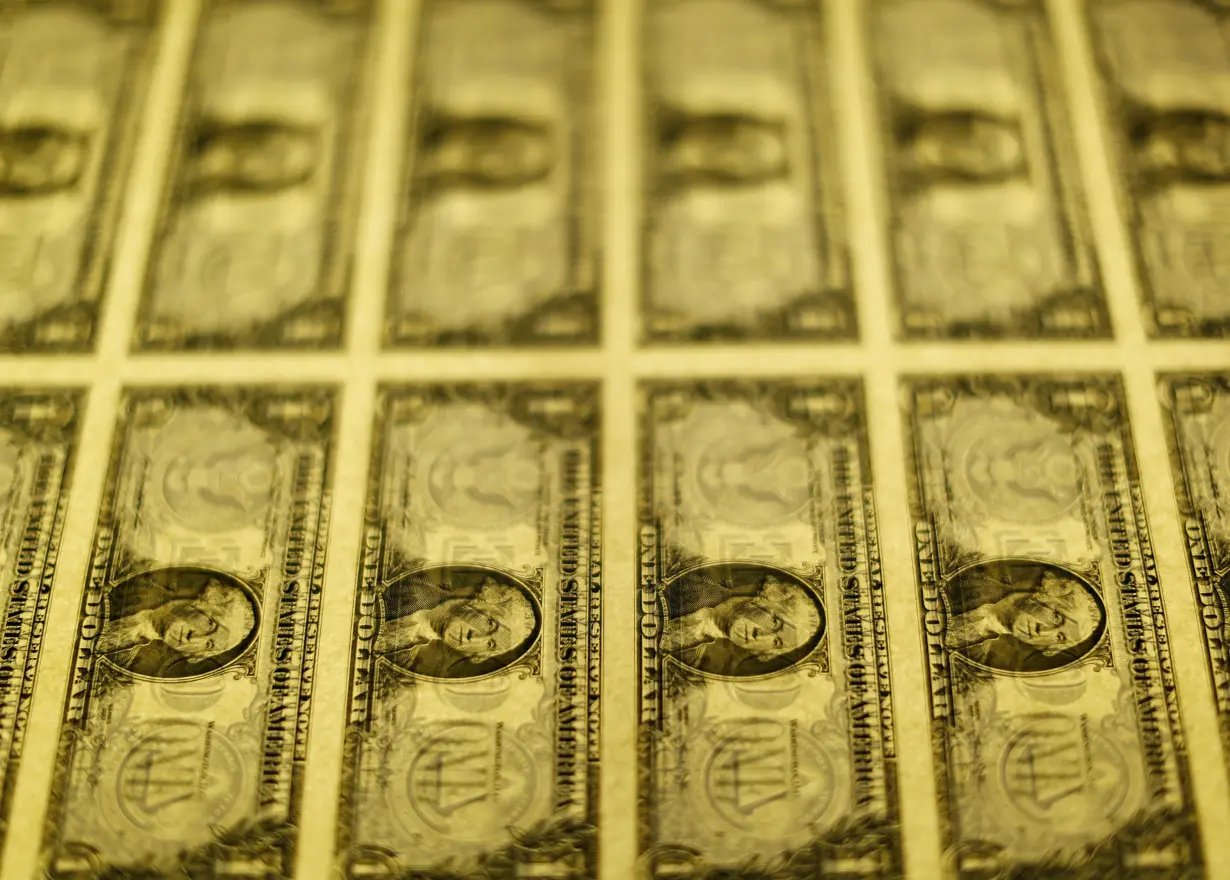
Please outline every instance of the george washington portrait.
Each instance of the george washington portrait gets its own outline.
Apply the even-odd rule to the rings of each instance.
[[[661,633],[661,650],[692,669],[713,675],[731,677],[752,677],[782,671],[803,659],[819,644],[824,630],[824,617],[815,594],[801,580],[783,571],[756,564],[725,564],[706,566],[685,573],[663,587],[665,612]]]
[[[1106,618],[1102,603],[1090,585],[1074,573],[1053,564],[1025,559],[1008,559],[972,566],[956,574],[945,587],[948,617],[945,629],[945,646],[979,665],[1005,672],[1045,672],[1062,668],[1088,655],[1106,630]]]
[[[113,587],[106,597],[106,621],[95,643],[95,651],[110,662],[137,676],[160,679],[179,679],[205,675],[225,667],[242,654],[256,638],[258,615],[256,600],[247,587],[229,575],[206,569],[179,567],[148,571],[132,576]]]
[[[375,641],[375,651],[392,665],[411,673],[434,678],[459,679],[478,677],[503,669],[526,654],[541,629],[537,606],[527,589],[511,577],[492,570],[451,566],[415,572],[387,587],[381,597],[383,613]]]

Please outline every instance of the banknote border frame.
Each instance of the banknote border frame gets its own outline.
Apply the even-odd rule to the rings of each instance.
[[[35,612],[34,623],[45,622],[50,603],[55,599],[56,581],[55,565],[61,546],[66,513],[73,486],[84,421],[90,402],[90,389],[83,386],[22,386],[6,385],[0,388],[0,400],[7,400],[17,395],[45,395],[70,400],[75,408],[73,419],[76,424],[64,432],[61,441],[64,457],[60,478],[60,488],[48,536],[47,551],[40,563],[39,588],[49,591],[48,603],[41,613]],[[0,847],[7,836],[24,743],[25,729],[30,715],[17,712],[15,719],[7,756],[0,756],[5,762],[3,786],[0,790]],[[21,670],[22,680],[31,683],[25,702],[29,702],[36,689],[43,642],[46,636],[45,628],[41,635],[32,631],[26,646],[25,664]]]
[[[410,73],[414,86],[402,103],[406,110],[397,141],[402,146],[397,175],[397,202],[392,227],[389,264],[380,281],[381,305],[385,319],[379,346],[386,351],[459,350],[466,346],[493,353],[512,350],[546,351],[602,345],[604,288],[601,279],[602,187],[596,178],[603,173],[604,163],[601,84],[592,59],[601,51],[602,0],[503,0],[518,7],[528,8],[545,17],[553,14],[575,18],[583,29],[590,53],[568,58],[571,76],[563,84],[571,130],[569,190],[565,226],[568,232],[566,289],[505,318],[503,330],[487,339],[468,328],[443,327],[431,334],[431,341],[415,341],[397,337],[392,329],[398,319],[397,298],[407,274],[398,258],[416,223],[417,210],[425,198],[418,180],[418,131],[429,110],[422,85],[429,77],[429,53],[425,51],[428,28],[424,26],[434,6],[462,3],[466,0],[419,0]],[[554,301],[569,298],[580,300],[590,328],[586,333],[568,337],[526,335],[514,328]]]
[[[1125,484],[1141,482],[1136,442],[1123,375],[1118,369],[1059,368],[1051,370],[1014,370],[997,375],[982,371],[947,373],[935,371],[899,373],[896,378],[905,462],[905,490],[911,535],[912,588],[921,626],[925,611],[917,528],[925,526],[932,549],[937,547],[934,513],[925,507],[920,451],[923,440],[916,431],[914,418],[916,391],[930,383],[966,383],[984,387],[996,383],[1006,386],[1028,387],[1050,382],[1099,383],[1113,394],[1119,416],[1114,431],[1120,441]],[[1166,725],[1172,739],[1176,780],[1187,811],[1177,814],[1165,805],[1138,821],[1141,833],[1152,833],[1148,818],[1171,819],[1178,825],[1176,836],[1186,833],[1191,859],[1174,878],[1199,877],[1204,867],[1201,835],[1192,788],[1192,771],[1178,689],[1173,678],[1173,659],[1169,650],[1171,613],[1165,609],[1165,599],[1161,597],[1163,617],[1160,625],[1153,623],[1163,636],[1158,648],[1158,680],[1165,678],[1163,670],[1170,667],[1170,687],[1162,702]],[[934,671],[924,668],[928,721],[940,846],[949,875],[957,880],[978,880],[991,875],[960,871],[952,860],[963,843],[954,836],[957,822],[952,804],[955,799],[947,756],[950,721],[934,718]],[[1144,494],[1127,495],[1138,545],[1153,549],[1152,529]],[[1044,860],[1018,864],[1019,871],[1056,872],[1047,876],[1063,876],[1078,880],[1104,876]],[[1117,860],[1116,842],[1131,832],[1132,819],[1085,852],[1091,856]],[[936,579],[940,582],[941,567],[936,554]],[[951,681],[946,654],[944,675]],[[1117,870],[1131,870],[1119,861]],[[923,647],[926,652],[926,635],[923,631]],[[1122,876],[1137,877],[1133,872]]]
[[[1016,5],[1006,11],[1022,17],[1022,36],[1033,52],[1028,55],[1029,72],[1039,120],[1046,135],[1046,165],[1050,171],[1050,196],[1065,262],[1065,272],[1078,286],[1052,291],[1050,296],[1078,293],[1090,296],[1089,309],[1096,314],[1096,323],[1085,333],[1044,332],[1032,333],[1017,326],[1042,320],[1044,299],[1021,311],[1017,325],[969,321],[948,321],[935,331],[910,330],[904,317],[910,306],[905,297],[904,274],[896,257],[895,234],[900,227],[895,217],[897,172],[892,143],[892,98],[881,84],[884,74],[874,51],[868,52],[867,73],[875,98],[874,125],[879,144],[881,182],[877,184],[887,214],[879,232],[884,243],[891,302],[893,337],[899,343],[981,341],[1094,342],[1111,340],[1114,334],[1105,283],[1090,223],[1087,196],[1081,180],[1074,141],[1071,100],[1065,92],[1055,41],[1053,19],[1043,0],[1007,1]],[[862,25],[865,44],[875,46],[876,12],[894,4],[881,0],[877,8],[867,3]],[[1000,0],[963,0],[982,11]],[[1088,290],[1079,287],[1082,273],[1088,275]],[[1080,246],[1081,234],[1086,242]]]
[[[651,528],[655,536],[654,566],[657,584],[664,585],[680,575],[678,571],[664,578],[660,520],[654,509],[655,450],[651,409],[655,395],[664,391],[693,392],[706,389],[747,400],[749,390],[767,391],[835,387],[853,395],[857,404],[855,432],[861,478],[855,502],[868,514],[864,542],[880,564],[880,589],[887,594],[880,557],[880,529],[868,422],[866,381],[862,372],[837,372],[818,375],[749,377],[639,378],[634,387],[635,421],[635,512],[631,545],[634,549],[632,602],[633,620],[638,622],[634,644],[636,687],[636,746],[635,857],[646,879],[655,880],[650,859],[656,847],[687,853],[696,859],[701,855],[683,844],[655,842],[657,805],[654,795],[654,750],[650,728],[657,723],[644,721],[645,682],[643,619],[645,614],[642,534]],[[902,805],[899,784],[896,713],[893,696],[892,650],[875,659],[882,672],[881,712],[891,719],[881,741],[887,814],[880,820],[838,821],[828,829],[828,834],[887,835],[891,845],[877,851],[887,853],[883,877],[903,877]],[[800,880],[820,875],[789,872],[819,869],[817,865],[793,864],[794,856],[827,840],[819,835],[799,850],[784,851],[779,858],[762,863],[748,861],[741,865],[703,866],[695,876],[707,880],[738,876],[741,880]],[[874,625],[888,626],[887,604],[882,602],[878,610],[873,604],[869,611]],[[709,560],[701,565],[729,563],[734,560]],[[661,703],[661,675],[657,703]],[[837,649],[829,642],[829,653]]]
[[[592,832],[599,827],[602,799],[600,748],[606,721],[601,710],[603,687],[604,598],[602,589],[604,417],[601,396],[603,381],[590,377],[572,379],[422,380],[382,380],[377,384],[373,414],[367,418],[372,430],[364,476],[362,527],[371,526],[384,533],[382,507],[386,487],[380,470],[389,446],[388,403],[395,396],[414,392],[439,393],[491,390],[506,396],[524,388],[587,390],[597,403],[593,415],[595,423],[583,441],[589,451],[590,518],[587,571],[589,602],[586,607],[588,648],[587,667],[598,670],[599,678],[588,683],[589,703],[598,702],[598,722],[595,730],[586,725],[587,736],[592,731],[597,735],[585,743],[585,755],[578,749],[577,759],[586,762],[584,822],[580,824],[551,817],[513,842],[514,848],[532,849],[536,842],[569,844],[582,852],[588,870],[596,877],[601,851],[597,833]],[[354,692],[360,664],[358,653],[353,647],[354,631],[360,620],[363,584],[367,556],[375,551],[379,560],[375,577],[378,583],[383,579],[386,560],[383,546],[373,551],[361,546],[354,578],[354,594],[350,611],[344,730],[336,814],[333,826],[333,871],[340,878],[357,878],[352,869],[357,839],[354,826],[358,798],[356,794],[363,727],[369,724],[372,699],[368,698],[368,720],[355,721]],[[397,853],[385,852],[390,868],[386,880],[406,880],[429,875],[436,880],[462,880],[461,875],[435,873],[399,864]],[[490,568],[487,563],[431,562],[426,569],[450,565],[471,565]],[[545,650],[542,622],[536,641]],[[487,851],[489,856],[503,856],[504,849]],[[521,664],[533,648],[512,662]],[[591,707],[583,707],[587,722]],[[544,603],[539,612],[545,617],[547,610]],[[550,784],[557,785],[554,773]]]
[[[845,324],[834,333],[775,332],[764,325],[784,322],[797,299],[784,302],[744,323],[690,323],[679,331],[653,332],[650,327],[655,282],[650,256],[654,224],[655,152],[657,115],[653,91],[654,63],[650,47],[654,1],[646,4],[636,30],[640,45],[632,70],[638,78],[639,158],[642,171],[638,186],[641,209],[636,217],[638,312],[635,328],[638,348],[661,348],[674,345],[773,344],[803,345],[821,343],[843,344],[856,343],[862,334],[856,301],[844,184],[846,170],[837,148],[838,117],[834,83],[836,64],[829,49],[837,36],[829,18],[833,13],[823,0],[738,0],[743,5],[799,17],[793,24],[804,32],[795,38],[803,51],[799,73],[808,113],[805,129],[812,148],[807,169],[810,180],[807,219],[815,225],[813,247],[820,257],[819,290],[807,292],[802,297],[820,296],[839,308]]]
[[[171,342],[150,342],[141,335],[152,319],[159,270],[179,207],[186,203],[181,177],[186,146],[196,124],[202,117],[200,95],[204,89],[192,82],[213,12],[229,7],[243,9],[245,0],[201,0],[202,7],[195,27],[171,141],[168,147],[169,159],[160,180],[150,243],[139,275],[138,300],[129,347],[132,355],[212,353],[293,353],[305,351],[341,351],[350,320],[357,222],[362,200],[358,188],[364,162],[374,78],[374,36],[381,25],[377,0],[347,0],[358,8],[344,14],[355,18],[359,30],[350,75],[340,82],[337,90],[345,95],[338,102],[350,124],[339,126],[338,147],[319,225],[323,228],[321,269],[313,294],[271,318],[237,330],[199,332],[189,327],[177,328]],[[290,312],[335,303],[338,322],[336,331],[328,341],[261,341],[266,334],[274,333]],[[316,21],[340,15],[326,7],[331,0],[298,0],[309,4]]]
[[[114,120],[99,173],[98,182],[76,265],[73,288],[65,302],[22,322],[0,325],[0,354],[87,354],[97,346],[99,324],[110,284],[120,223],[126,214],[125,191],[133,170],[133,160],[140,137],[142,111],[145,107],[166,16],[162,0],[145,0],[145,10],[137,20],[117,25],[112,19],[114,11],[90,8],[101,4],[68,0],[67,7],[91,15],[91,20],[113,31],[125,29],[136,44],[126,47],[112,107]],[[86,329],[77,342],[37,342],[41,325],[56,311],[66,312],[70,320],[77,315]],[[21,13],[21,6],[0,8],[0,16]]]
[[[249,401],[263,394],[327,395],[330,406],[329,416],[316,442],[322,454],[317,545],[310,557],[305,555],[305,568],[323,572],[327,561],[333,482],[337,465],[337,443],[345,386],[336,382],[250,381],[236,384],[196,383],[125,384],[120,390],[117,408],[111,424],[106,466],[90,536],[90,548],[81,597],[75,609],[70,666],[55,738],[55,763],[47,788],[46,812],[37,833],[39,841],[37,862],[40,875],[47,880],[104,880],[113,869],[124,874],[128,865],[103,865],[80,872],[57,874],[53,868],[61,842],[61,818],[69,803],[73,759],[88,725],[92,689],[87,691],[81,707],[82,721],[76,724],[69,720],[82,619],[88,599],[88,588],[104,529],[115,530],[114,514],[121,486],[120,470],[129,447],[132,403],[171,395],[216,396],[232,401]],[[294,877],[300,846],[296,837],[304,800],[305,759],[292,756],[288,779],[289,804],[285,820],[262,818],[238,824],[227,834],[214,834],[216,840],[180,850],[181,869],[186,859],[210,859],[232,847],[241,847],[249,841],[271,844],[279,850],[283,878]],[[323,606],[323,590],[315,634],[307,626],[302,641],[300,695],[305,682],[314,679],[319,643],[319,616]],[[314,693],[308,696],[306,748],[311,740]],[[111,544],[106,549],[108,578],[117,544]],[[268,567],[274,581],[280,576],[276,559]],[[95,659],[88,673],[92,683],[97,665]],[[262,744],[268,729],[262,725]]]
[[[1096,19],[1102,8],[1123,4],[1105,0],[1080,0],[1078,14],[1090,51],[1090,59],[1094,72],[1092,89],[1099,122],[1107,136],[1106,152],[1099,157],[1108,167],[1118,211],[1117,223],[1129,239],[1131,270],[1136,289],[1134,304],[1142,316],[1147,336],[1154,340],[1182,339],[1187,340],[1230,340],[1230,313],[1217,317],[1207,318],[1194,314],[1187,324],[1167,327],[1159,319],[1159,315],[1166,307],[1158,301],[1143,252],[1139,231],[1143,222],[1143,216],[1133,195],[1135,175],[1125,141],[1120,136],[1123,130],[1123,90],[1111,73],[1112,69]],[[1223,9],[1218,20],[1223,27],[1230,25],[1230,10]]]
[[[1218,612],[1220,632],[1227,632],[1227,609],[1223,582],[1230,577],[1230,566],[1219,573],[1212,553],[1205,518],[1196,502],[1187,468],[1187,459],[1181,434],[1180,413],[1174,405],[1174,396],[1178,383],[1185,381],[1208,381],[1219,384],[1230,402],[1230,372],[1161,371],[1156,376],[1156,386],[1162,410],[1167,451],[1174,488],[1175,509],[1184,532],[1185,553],[1188,575],[1201,626],[1205,660],[1210,666],[1209,694],[1217,711],[1219,737],[1224,753],[1230,755],[1230,712],[1223,705],[1225,698],[1219,696],[1213,667],[1224,667],[1230,654],[1225,636],[1220,638],[1219,658],[1214,657],[1214,633],[1207,624],[1203,611],[1212,604],[1203,598],[1199,589],[1202,578],[1192,554],[1194,546],[1186,531],[1187,521],[1194,520],[1200,524],[1200,546],[1210,558],[1208,577]]]

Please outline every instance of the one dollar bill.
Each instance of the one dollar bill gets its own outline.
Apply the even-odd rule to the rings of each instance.
[[[0,5],[0,350],[12,352],[64,352],[85,350],[92,346],[120,211],[120,203],[146,89],[160,4],[152,0],[56,0],[1,0]]]
[[[412,113],[389,284],[385,341],[394,346],[579,344],[596,342],[599,328],[596,255],[598,174],[594,67],[598,0],[425,0],[420,4]]]
[[[641,389],[641,440],[639,572],[640,854],[649,877],[702,880],[720,877],[899,877],[902,871],[894,735],[884,597],[861,384],[853,378],[762,382],[656,382]]]
[[[0,622],[0,842],[7,828],[18,765],[21,758],[56,569],[64,513],[85,395],[77,390],[0,389]]]
[[[1177,499],[1199,611],[1223,745],[1230,749],[1230,623],[1226,620],[1230,605],[1230,373],[1210,374],[1172,374],[1161,377],[1161,396],[1170,418],[1168,437]]]
[[[159,218],[152,243],[133,344],[137,349],[330,348],[340,345],[347,300],[363,139],[360,133],[374,0],[207,0],[201,13]]]
[[[822,4],[795,0],[655,0],[646,4],[643,39],[645,108],[642,334],[647,341],[775,340],[854,337],[857,331],[848,260],[831,97],[829,44]]]
[[[184,876],[287,878],[291,876],[312,696],[329,505],[334,393],[325,388],[251,387],[236,389],[185,388],[126,391],[102,499],[79,621],[43,852],[46,876],[59,879]]]
[[[1029,377],[940,377],[906,380],[905,391],[921,631],[924,640],[946,874],[970,880],[999,876],[1098,877],[1200,877],[1201,854],[1157,567],[1154,560],[1121,383],[1110,375],[1040,375]]]
[[[1104,83],[1111,140],[1118,156],[1123,199],[1149,326],[1156,336],[1230,337],[1230,297],[1225,296],[1230,274],[1230,47],[1230,6],[1204,0],[1094,0],[1086,6],[1095,49],[1094,56]]]
[[[888,232],[900,333],[915,338],[1003,337],[1022,338],[1104,337],[1110,334],[1109,319],[1080,188],[1062,83],[1043,0],[877,0],[870,4],[870,31],[889,199]]]
[[[339,818],[341,872],[351,878],[590,878],[597,872],[597,800],[600,711],[601,585],[599,419],[596,385],[530,383],[386,388],[380,393],[353,632],[350,707]]]

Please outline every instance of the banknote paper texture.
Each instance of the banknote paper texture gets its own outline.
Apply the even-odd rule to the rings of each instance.
[[[146,85],[159,6],[153,1],[95,0],[91,2],[3,0],[0,4],[0,352],[64,352],[85,350],[91,346],[118,217],[120,200]]]
[[[0,840],[7,828],[18,764],[21,756],[55,572],[72,463],[85,397],[80,391],[0,389],[0,620],[4,621],[0,630]]]
[[[1079,188],[1063,92],[1042,0],[879,0],[871,5],[870,33],[888,191],[888,236],[900,332],[907,337],[1094,337],[1110,335],[1109,320]]]
[[[851,379],[760,382],[654,383],[641,388],[639,588],[640,853],[649,877],[660,878],[898,877],[902,872],[884,599],[860,381]]]
[[[1098,0],[1087,6],[1097,61],[1106,88],[1112,141],[1118,155],[1124,207],[1133,239],[1133,251],[1152,331],[1157,335],[1230,337],[1230,299],[1225,292],[1230,273],[1230,47],[1230,7],[1216,0]]]
[[[850,338],[856,334],[830,97],[828,46],[820,3],[791,0],[655,0],[646,4],[643,40],[645,108],[642,334],[649,341],[700,341],[724,339]]]
[[[597,196],[594,127],[597,116],[593,80],[596,4],[593,0],[424,0],[421,5],[409,140],[390,275],[386,342],[393,345],[485,344],[543,345],[597,341],[598,328],[595,237]]]
[[[154,235],[134,342],[137,348],[328,348],[340,343],[348,289],[357,174],[363,164],[360,114],[373,0],[207,0],[201,17],[160,217]]]
[[[921,378],[905,382],[906,413],[913,456],[911,483],[921,629],[924,636],[943,844],[950,876],[965,878],[1001,876],[1095,877],[1200,875],[1201,852],[1189,784],[1161,595],[1120,383],[1111,376],[1037,376],[1030,378]]]
[[[1170,448],[1179,512],[1188,550],[1191,576],[1195,587],[1223,744],[1230,748],[1230,627],[1225,616],[1230,605],[1230,374],[1180,374],[1164,376],[1161,383],[1162,398],[1171,419]]]
[[[339,818],[341,871],[353,878],[584,878],[596,876],[601,591],[598,396],[595,384],[521,383],[515,385],[388,387],[380,395],[353,634],[352,686]]]
[[[312,691],[328,515],[333,391],[290,387],[250,387],[238,389],[177,388],[126,392],[103,494],[79,623],[43,849],[46,875],[53,878],[152,877],[291,877]]]

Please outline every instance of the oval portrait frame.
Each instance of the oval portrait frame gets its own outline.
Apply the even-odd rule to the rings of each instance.
[[[1076,581],[1093,599],[1099,613],[1099,619],[1091,636],[1077,644],[1084,649],[1069,659],[1050,668],[1030,670],[1013,670],[991,665],[971,658],[961,649],[951,649],[950,653],[960,656],[962,661],[976,668],[995,675],[1019,678],[1036,678],[1075,668],[1085,663],[1105,639],[1108,629],[1108,610],[1104,598],[1093,588],[1088,576],[1067,565],[1050,560],[1032,556],[1004,556],[985,559],[962,566],[954,571],[941,585],[941,599],[944,604],[946,619],[953,616],[950,586],[971,571],[1002,563],[1025,565],[1044,570],[1049,569]]]
[[[437,564],[417,569],[398,576],[381,590],[378,599],[379,615],[375,634],[377,638],[390,619],[399,619],[388,616],[388,594],[415,578],[433,578],[438,583],[447,572],[489,577],[500,585],[514,589],[528,601],[534,620],[532,631],[516,648],[497,656],[502,660],[499,664],[474,674],[454,675],[432,675],[410,668],[391,659],[386,652],[373,650],[378,658],[403,674],[434,682],[449,683],[480,680],[500,675],[525,658],[542,638],[544,612],[540,602],[524,581],[504,570],[477,564]]]
[[[137,680],[165,683],[196,681],[213,676],[237,664],[259,639],[262,623],[262,610],[255,592],[245,581],[232,573],[198,565],[167,565],[143,570],[126,576],[111,587],[104,596],[104,622],[101,633],[112,620],[113,596],[122,589],[135,586],[140,580],[163,574],[191,574],[207,576],[239,591],[250,605],[253,615],[253,627],[237,645],[218,656],[226,658],[208,670],[190,675],[151,675],[134,671],[105,656],[101,658],[117,669]]]
[[[818,629],[800,646],[781,655],[790,659],[763,670],[748,674],[724,674],[698,668],[672,653],[662,652],[677,663],[690,671],[708,678],[736,683],[767,679],[795,669],[816,651],[828,632],[828,617],[816,588],[799,575],[781,567],[758,562],[738,561],[734,562],[709,562],[689,567],[661,583],[658,600],[663,622],[687,615],[671,616],[669,593],[672,588],[699,572],[715,571],[722,575],[737,571],[758,571],[801,589],[816,610],[818,617]],[[703,605],[699,607],[714,607],[711,605]]]

